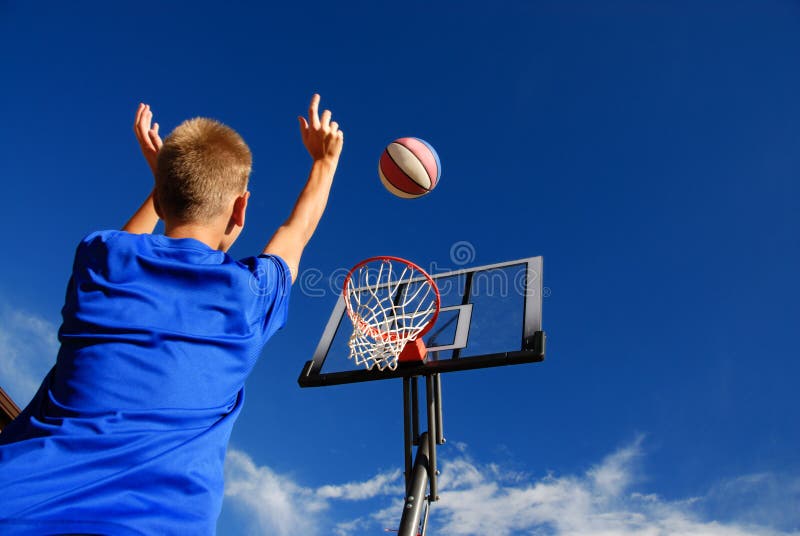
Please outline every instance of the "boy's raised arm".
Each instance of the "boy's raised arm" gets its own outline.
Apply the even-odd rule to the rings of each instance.
[[[141,103],[138,108],[133,128],[141,149],[154,177],[156,173],[158,152],[163,144],[158,132],[159,128],[158,122],[151,125],[153,115],[149,105]],[[121,230],[136,234],[148,234],[154,231],[159,218],[155,210],[153,199],[153,192],[152,190],[143,203]]]
[[[308,120],[302,117],[298,117],[303,142],[313,160],[311,171],[308,180],[297,201],[291,214],[284,224],[277,230],[263,251],[264,254],[273,254],[282,258],[288,265],[294,282],[298,273],[300,260],[304,249],[317,227],[325,208],[343,145],[343,133],[336,122],[331,120],[331,111],[325,110],[320,118],[318,111],[320,96],[315,94],[311,101]]]

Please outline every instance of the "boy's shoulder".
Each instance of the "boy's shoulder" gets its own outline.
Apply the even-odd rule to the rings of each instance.
[[[115,230],[102,230],[92,232],[80,240],[75,252],[75,261],[73,270],[85,269],[106,271],[123,269],[129,271],[157,273],[169,267],[192,271],[204,264],[207,268],[214,265],[223,270],[235,263],[223,252],[213,249],[197,240],[191,239],[173,239],[162,235],[150,234],[138,234]]]
[[[103,242],[108,240],[124,232],[117,230],[98,230],[90,233],[81,239],[80,244],[87,244],[99,241]]]
[[[223,251],[214,249],[200,241],[192,238],[173,238],[160,234],[136,234],[118,230],[99,230],[86,235],[81,241],[78,247],[78,257],[88,254],[93,258],[119,255],[150,256],[203,265],[220,265],[233,269],[240,268],[254,275],[264,271],[266,266],[277,272],[279,278],[291,277],[287,263],[281,257],[269,254],[261,254],[236,260]]]
[[[78,248],[95,246],[114,247],[129,247],[137,245],[144,245],[155,244],[159,241],[153,239],[159,235],[129,233],[125,231],[111,229],[109,230],[102,230],[94,231],[83,237],[78,244]]]
[[[181,251],[188,250],[222,258],[227,255],[223,252],[212,248],[198,240],[191,238],[171,238],[161,234],[131,233],[119,230],[99,230],[86,235],[80,242],[78,248],[84,247],[101,246],[106,248],[135,249],[143,252],[151,252],[156,249]]]

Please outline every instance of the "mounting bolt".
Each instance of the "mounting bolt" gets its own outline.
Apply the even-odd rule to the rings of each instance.
[[[438,477],[441,473],[441,471],[437,469],[435,472],[435,473]]]
[[[413,508],[413,504],[409,503],[406,504],[406,509],[411,509]]]
[[[406,499],[410,502],[413,502],[414,500],[414,496],[410,496]]]

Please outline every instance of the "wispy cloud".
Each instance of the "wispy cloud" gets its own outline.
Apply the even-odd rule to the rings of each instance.
[[[781,530],[770,516],[741,518],[738,511],[721,507],[732,496],[730,488],[725,498],[719,497],[718,517],[709,517],[703,506],[711,498],[705,496],[676,501],[665,500],[654,493],[644,493],[636,488],[636,482],[641,480],[637,460],[642,456],[641,437],[611,454],[583,474],[559,476],[553,475],[521,482],[518,473],[505,473],[495,465],[478,464],[465,456],[452,462],[443,462],[441,482],[441,500],[435,504],[432,526],[437,534],[458,535],[491,534],[500,536],[518,534],[605,536],[661,535],[710,536],[760,536],[784,534],[800,534],[792,529]],[[791,486],[783,486],[782,491],[790,493],[772,507],[791,511],[798,503],[800,493],[791,492]],[[732,481],[728,486],[740,492],[740,484]],[[798,514],[794,514],[794,522],[800,521]]]
[[[349,501],[362,501],[389,495],[402,496],[401,471],[397,470],[378,474],[364,482],[351,482],[339,485],[325,485],[318,488],[305,487],[286,476],[278,474],[267,466],[257,466],[250,456],[240,450],[228,449],[225,466],[225,495],[247,513],[253,529],[262,534],[273,534],[278,536],[302,534],[307,535],[327,533],[319,528],[323,520],[321,514],[328,509],[332,500]],[[364,525],[364,521],[356,519],[346,522],[336,529],[337,533],[349,534]]]
[[[713,486],[709,492],[697,506],[709,517],[725,516],[732,511],[736,511],[736,518],[744,523],[757,524],[769,519],[773,527],[791,527],[796,530],[800,528],[800,478],[794,476],[762,472],[724,480]]]
[[[34,395],[43,378],[55,362],[59,346],[57,338],[57,326],[37,315],[29,312],[9,309],[0,309],[0,385],[20,407],[24,407]]]
[[[800,502],[800,479],[765,474],[749,475],[719,483],[702,496],[669,501],[648,490],[639,489],[644,478],[639,467],[643,456],[642,439],[638,438],[580,474],[534,478],[517,471],[510,471],[495,463],[479,463],[470,458],[466,445],[458,445],[456,458],[441,458],[440,500],[433,505],[429,529],[431,534],[458,535],[490,534],[500,536],[523,534],[565,536],[647,536],[654,535],[715,536],[799,536],[800,516],[796,507]],[[262,534],[334,534],[342,536],[376,533],[386,527],[397,527],[402,509],[401,472],[380,473],[367,481],[317,487],[304,487],[264,466],[257,466],[244,452],[232,450],[228,454],[226,495],[241,506],[250,518],[255,531]],[[336,509],[328,507],[336,500],[363,501],[364,514],[354,518],[335,518]]]
[[[389,473],[382,473],[365,482],[353,482],[340,485],[326,485],[321,487],[316,490],[316,495],[321,498],[352,500],[363,500],[390,493],[402,493],[403,487],[397,484],[400,476],[400,470],[398,469]]]
[[[317,498],[312,489],[303,487],[286,477],[277,474],[268,467],[256,465],[248,455],[238,450],[228,449],[225,466],[226,480],[225,495],[233,499],[247,511],[255,525],[265,534],[287,535],[292,534],[315,534],[314,516],[327,506],[324,500]]]

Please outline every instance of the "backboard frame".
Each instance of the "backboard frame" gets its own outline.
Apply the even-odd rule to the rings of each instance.
[[[542,327],[543,258],[538,256],[511,261],[450,271],[431,275],[434,281],[440,278],[464,276],[465,282],[461,305],[448,307],[441,310],[461,308],[470,310],[471,281],[475,273],[525,265],[526,282],[523,298],[523,317],[520,350],[465,357],[460,357],[455,349],[456,358],[440,361],[427,361],[420,363],[401,364],[394,370],[365,369],[333,372],[321,372],[334,338],[342,322],[350,322],[346,319],[344,297],[340,295],[311,360],[306,362],[298,379],[300,387],[317,387],[378,380],[419,376],[428,376],[439,373],[539,362],[544,361],[546,337]],[[463,323],[459,314],[459,325],[456,330],[456,343],[466,340],[469,322]],[[455,347],[451,345],[429,349],[440,350]]]

